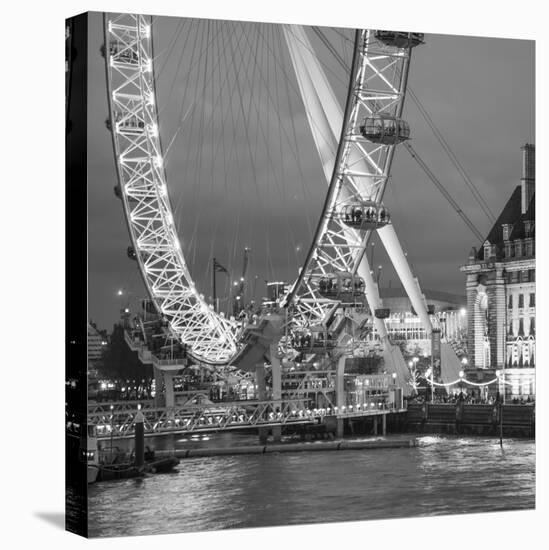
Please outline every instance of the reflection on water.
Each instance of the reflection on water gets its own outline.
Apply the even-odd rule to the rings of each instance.
[[[110,536],[152,534],[293,524],[483,512],[535,508],[535,446],[532,440],[506,440],[502,451],[498,439],[420,437],[417,448],[214,457],[183,460],[175,473],[94,485],[89,490],[89,536]],[[221,446],[219,439],[199,445]],[[240,436],[238,444],[247,443],[250,436]],[[187,445],[191,442],[179,442],[178,446]],[[225,445],[235,440],[228,437]]]

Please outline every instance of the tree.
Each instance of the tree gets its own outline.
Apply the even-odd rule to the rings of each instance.
[[[106,347],[103,353],[102,361],[103,365],[100,369],[101,374],[109,378],[143,379],[152,377],[153,373],[151,365],[143,365],[139,360],[136,352],[132,352],[127,345],[124,339],[124,329],[122,325],[116,324],[113,328],[109,343]]]
[[[417,395],[418,391],[420,375],[415,365],[411,367],[409,367],[409,377],[407,378],[407,382],[412,388],[414,396],[415,395]]]

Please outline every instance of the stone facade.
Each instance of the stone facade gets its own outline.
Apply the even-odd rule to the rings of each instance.
[[[528,144],[523,147],[523,163],[521,183],[517,186],[480,249],[472,249],[467,265],[460,267],[466,275],[466,290],[469,325],[468,335],[469,369],[505,369],[506,394],[512,397],[532,397],[535,393],[535,226],[535,147]]]

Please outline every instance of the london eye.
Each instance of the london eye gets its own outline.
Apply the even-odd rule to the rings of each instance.
[[[344,102],[338,100],[310,38],[311,30],[297,25],[281,25],[281,34],[289,55],[310,131],[328,187],[311,243],[296,280],[276,304],[289,312],[291,326],[300,331],[325,326],[343,309],[368,306],[372,322],[381,338],[388,340],[382,316],[372,315],[382,306],[365,250],[372,233],[377,231],[416,310],[426,325],[430,324],[425,304],[392,225],[390,213],[383,203],[396,147],[410,138],[410,128],[402,116],[412,49],[423,42],[423,34],[359,29],[342,37],[349,45],[348,70]],[[118,180],[115,193],[121,200],[131,240],[132,257],[136,260],[150,298],[173,336],[184,345],[193,359],[205,365],[231,365],[239,353],[244,326],[232,317],[221,312],[200,292],[176,227],[166,166],[167,149],[161,141],[161,117],[155,78],[164,68],[154,50],[155,23],[152,17],[130,14],[105,14],[104,23],[109,116],[108,126],[111,132]],[[211,46],[210,67],[212,74],[220,68],[215,59],[214,32],[206,46]],[[329,50],[334,50],[321,29],[313,31]],[[197,67],[207,62],[208,56],[196,55]],[[238,86],[233,94],[243,96]],[[246,24],[245,31],[255,24]]]

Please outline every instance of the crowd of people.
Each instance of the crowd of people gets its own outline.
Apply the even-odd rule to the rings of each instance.
[[[472,404],[495,405],[498,401],[498,397],[492,394],[488,395],[474,394],[463,391],[443,395],[435,393],[432,397],[430,391],[426,394],[418,394],[408,399],[408,403],[425,403],[425,402],[441,404],[454,404],[459,403]],[[506,404],[535,405],[534,397],[528,396],[526,398],[522,397],[516,397],[506,400]]]

